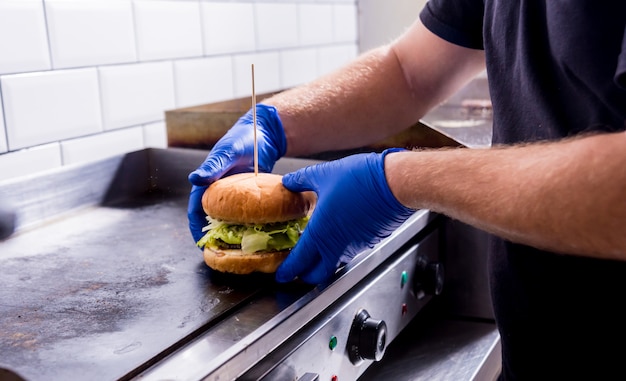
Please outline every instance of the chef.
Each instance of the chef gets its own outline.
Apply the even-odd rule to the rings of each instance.
[[[486,68],[493,106],[493,143],[490,149],[396,150],[356,155],[299,170],[284,177],[283,184],[292,191],[314,190],[318,196],[317,208],[297,245],[275,274],[278,282],[288,282],[296,278],[314,284],[328,280],[341,260],[346,260],[387,236],[417,209],[426,208],[491,232],[489,272],[494,312],[502,343],[502,380],[585,379],[620,379],[625,377],[626,333],[626,153],[626,2],[581,0],[430,0],[412,26],[394,42],[363,54],[352,63],[317,80],[267,99],[257,107],[260,171],[270,171],[278,158],[365,146],[406,129]],[[193,185],[189,206],[190,232],[197,239],[204,221],[199,199],[206,186],[222,176],[253,169],[253,135],[251,110],[216,144],[204,163],[188,177]]]

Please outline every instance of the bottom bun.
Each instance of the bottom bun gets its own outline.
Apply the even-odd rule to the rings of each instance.
[[[269,252],[257,254],[242,254],[241,250],[227,249],[213,249],[204,247],[204,259],[206,264],[211,268],[217,271],[235,274],[249,274],[255,272],[270,273],[274,273],[278,267],[288,255],[290,250],[279,251],[275,252]]]

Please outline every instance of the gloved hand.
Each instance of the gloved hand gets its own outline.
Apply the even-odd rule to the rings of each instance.
[[[293,191],[314,191],[318,197],[317,203],[310,220],[298,242],[289,255],[277,270],[276,277],[277,282],[289,282],[297,276],[307,283],[318,284],[327,281],[337,268],[340,258],[352,259],[356,255],[367,248],[372,247],[390,234],[415,212],[414,210],[403,206],[390,191],[384,172],[384,157],[395,150],[385,150],[382,154],[360,154],[304,168],[283,177],[284,186]]]
[[[215,145],[199,168],[189,174],[189,181],[193,184],[190,195],[188,207],[189,228],[196,243],[204,234],[201,230],[207,223],[201,203],[202,196],[208,185],[226,175],[254,171],[254,139],[253,110],[251,109],[235,123],[235,124]],[[258,168],[260,172],[271,172],[276,161],[285,154],[287,143],[281,120],[275,108],[262,104],[256,104],[257,124]]]

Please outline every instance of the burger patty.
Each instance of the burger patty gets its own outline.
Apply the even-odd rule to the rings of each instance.
[[[219,240],[219,248],[224,249],[241,249],[241,245],[239,244],[229,244],[221,240]]]

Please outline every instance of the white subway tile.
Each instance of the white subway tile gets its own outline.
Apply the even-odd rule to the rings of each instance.
[[[318,72],[320,76],[328,73],[346,64],[357,57],[358,51],[356,44],[344,44],[346,45],[341,45],[325,47],[318,50]]]
[[[298,42],[298,16],[296,4],[260,3],[256,3],[257,36],[258,48],[263,50],[267,49],[284,48],[297,46]]]
[[[0,1],[0,73],[13,73],[44,70],[50,69],[50,62],[46,31],[46,24],[42,0],[13,0],[11,1]]]
[[[222,56],[197,59],[178,60],[174,62],[174,69],[176,92],[176,107],[185,107],[208,103],[230,99],[234,97],[233,80],[233,68],[232,59],[228,56]]]
[[[131,62],[137,61],[134,33],[131,2],[111,0],[91,1],[45,0],[53,67],[62,68]]]
[[[10,75],[0,77],[3,94],[4,108],[9,150],[14,150],[22,148],[98,132],[102,131],[98,81],[96,69],[86,69],[66,70]]]
[[[253,4],[247,3],[207,2],[201,2],[201,7],[204,49],[204,54],[211,55],[225,53],[248,52],[254,50],[256,45],[255,40],[255,24]]]
[[[6,130],[5,128],[3,110],[1,93],[0,96],[0,154],[8,151],[7,140]]]
[[[333,42],[333,7],[329,4],[301,4],[299,7],[299,21],[300,45],[315,45],[328,44]]]
[[[278,53],[259,53],[257,54],[247,54],[234,56],[233,61],[235,97],[244,97],[251,96],[252,90],[252,82],[251,65],[254,64],[255,68],[255,89],[257,94],[271,92],[281,90],[280,77],[280,61]]]
[[[7,153],[0,155],[0,181],[26,176],[58,168],[62,166],[60,148],[58,143],[53,143]]]
[[[200,7],[199,2],[173,1],[144,1],[134,1],[138,51],[139,59],[143,61],[160,59],[202,56],[203,52]]]
[[[99,67],[104,125],[106,130],[143,124],[164,119],[164,110],[175,108],[174,97],[173,71],[171,62],[156,62],[127,65]]]
[[[167,135],[167,131],[165,122],[154,122],[156,123],[147,124],[143,126],[143,135],[144,147],[149,148],[167,148],[168,144]]]
[[[356,42],[358,38],[358,27],[357,23],[358,11],[355,4],[336,4],[333,6],[334,12],[334,38],[335,42]]]
[[[139,126],[135,127],[111,131],[99,134],[65,141],[61,142],[61,147],[64,165],[79,164],[95,161],[139,150],[143,148],[143,129]]]
[[[313,48],[304,49],[288,50],[281,52],[280,58],[281,76],[281,83],[284,88],[294,87],[295,86],[312,80],[317,77],[317,51]]]

